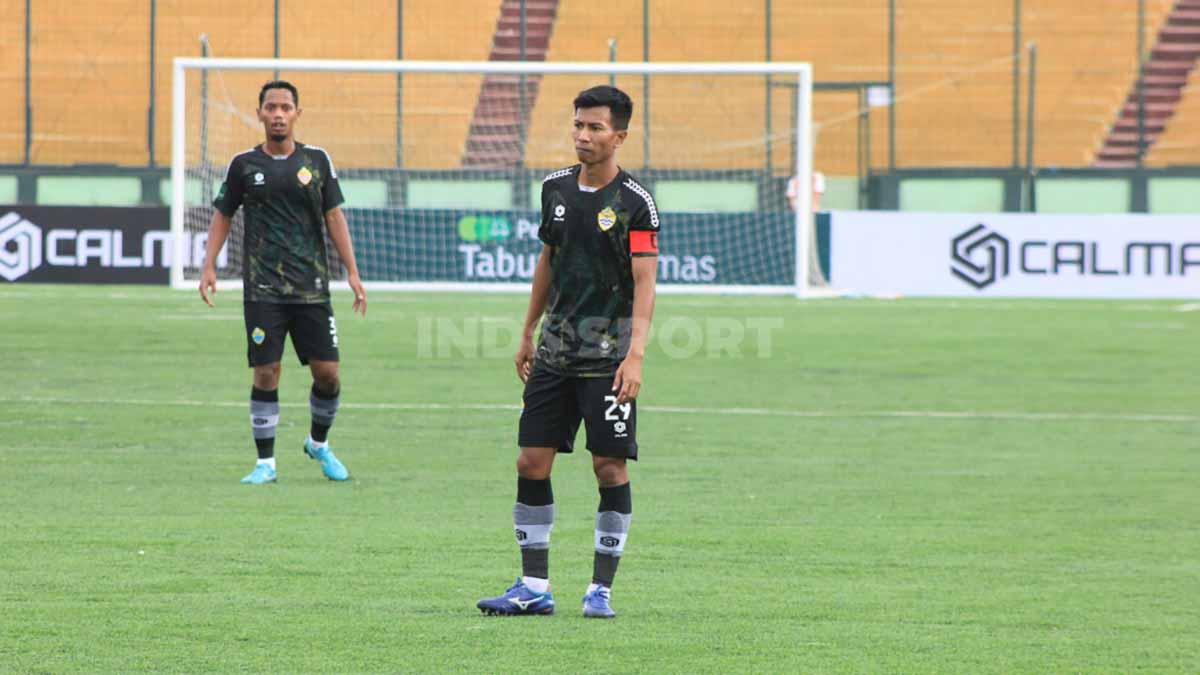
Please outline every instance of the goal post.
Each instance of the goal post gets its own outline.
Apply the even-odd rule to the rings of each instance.
[[[799,189],[794,210],[786,197],[788,182],[812,186],[812,69],[808,63],[570,63],[177,58],[174,63],[171,186],[171,224],[175,245],[170,278],[174,288],[193,288],[198,281],[213,198],[233,156],[262,142],[263,131],[255,115],[259,86],[275,78],[296,83],[301,97],[296,140],[327,149],[338,173],[362,278],[368,288],[404,290],[527,291],[540,243],[537,238],[540,184],[546,173],[577,163],[570,140],[571,101],[579,91],[597,84],[616,84],[634,99],[633,120],[616,160],[652,192],[661,219],[659,288],[664,293],[810,295],[811,190]],[[218,270],[220,287],[241,286],[242,215],[236,215]],[[771,95],[772,83],[795,82],[795,98]],[[332,276],[344,271],[329,245]]]

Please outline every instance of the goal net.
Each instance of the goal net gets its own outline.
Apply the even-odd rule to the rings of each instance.
[[[245,59],[176,59],[175,64],[172,165],[172,227],[179,243],[206,233],[213,211],[211,204],[232,157],[262,142],[265,133],[256,116],[258,89],[270,79],[285,79],[299,87],[302,114],[296,125],[296,140],[326,149],[336,168],[362,280],[374,288],[449,290],[515,290],[527,288],[541,244],[537,237],[541,183],[547,173],[577,163],[570,138],[575,94],[596,84],[613,84],[630,94],[635,106],[627,138],[617,154],[618,163],[651,190],[661,219],[659,279],[663,291],[805,295],[819,278],[810,259],[811,191],[787,187],[811,185],[811,69],[804,63],[685,64],[462,62],[400,62]],[[242,215],[234,220],[218,275],[223,286],[237,286],[242,276]],[[176,287],[192,287],[199,278],[199,257],[175,255],[171,279]],[[329,246],[331,274],[345,274]]]

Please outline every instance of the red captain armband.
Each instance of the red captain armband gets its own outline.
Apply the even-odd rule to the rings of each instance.
[[[630,254],[658,254],[657,232],[641,230],[635,230],[630,232]]]

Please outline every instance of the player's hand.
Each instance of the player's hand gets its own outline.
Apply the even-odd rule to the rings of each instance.
[[[365,290],[358,275],[352,275],[348,277],[348,283],[355,296],[352,311],[359,312],[364,318],[367,310],[367,303]]]
[[[522,383],[526,383],[532,368],[534,359],[535,349],[531,338],[527,337],[523,339],[514,359],[518,377]]]
[[[617,392],[617,404],[620,405],[635,400],[640,390],[642,379],[643,357],[628,355],[620,365],[615,375],[612,390]]]
[[[217,283],[216,272],[214,268],[205,267],[202,272],[199,288],[200,295],[205,303],[210,307],[214,307],[214,304],[210,296],[215,296],[217,289]]]

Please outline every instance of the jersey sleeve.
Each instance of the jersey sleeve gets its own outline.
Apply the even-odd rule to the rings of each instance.
[[[332,160],[328,153],[323,151],[322,155],[326,164],[324,173],[325,179],[322,188],[322,208],[325,213],[343,204],[345,200],[341,190],[336,170]]]
[[[214,199],[212,205],[225,216],[232,218],[243,202],[243,184],[240,157],[235,157],[230,163],[225,174],[225,178]]]
[[[559,242],[558,237],[559,233],[558,228],[553,227],[552,216],[552,209],[551,205],[553,192],[552,184],[549,180],[542,183],[541,196],[541,204],[540,221],[538,233],[539,239],[545,244],[549,246],[559,246]]]
[[[635,202],[641,202],[634,210],[630,226],[630,254],[634,257],[658,255],[658,235],[660,228],[660,222],[658,212],[652,196],[643,188],[630,183],[630,188],[636,195]]]

